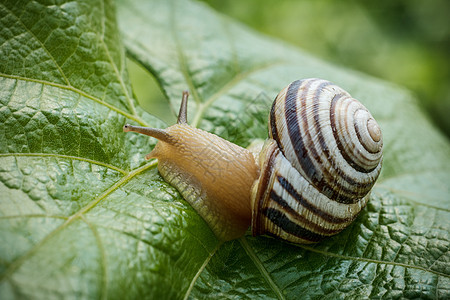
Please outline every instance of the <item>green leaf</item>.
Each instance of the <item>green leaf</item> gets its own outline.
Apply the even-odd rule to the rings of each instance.
[[[0,240],[0,298],[181,298],[277,298],[361,297],[448,298],[450,294],[449,242],[450,216],[450,148],[448,143],[429,123],[417,107],[414,99],[407,91],[356,72],[333,66],[287,45],[257,34],[193,1],[117,1],[120,36],[115,20],[116,9],[111,1],[1,1],[0,5],[0,78]],[[145,162],[144,157],[154,146],[155,141],[144,136],[122,133],[122,127],[126,122],[162,128],[164,124],[141,109],[134,98],[128,79],[121,36],[130,55],[153,73],[176,111],[182,90],[188,88],[192,95],[188,113],[193,123],[245,146],[255,138],[265,138],[268,106],[278,91],[293,80],[306,77],[322,77],[339,84],[367,106],[381,125],[385,141],[383,170],[368,206],[353,224],[340,234],[318,245],[296,246],[263,237],[246,237],[220,245],[205,223],[174,189],[162,180],[156,171],[156,161]]]
[[[270,101],[288,83],[299,78],[320,77],[332,80],[347,90],[369,108],[382,127],[385,139],[383,172],[372,194],[371,202],[354,224],[338,236],[314,246],[293,246],[262,237],[246,238],[223,245],[210,258],[206,257],[198,279],[192,281],[192,296],[201,298],[241,297],[245,295],[252,297],[296,298],[300,295],[307,295],[312,298],[327,296],[331,298],[350,297],[446,297],[449,289],[449,239],[450,149],[446,140],[440,136],[417,109],[415,101],[407,91],[367,76],[327,64],[284,44],[253,33],[202,5],[185,1],[146,1],[134,2],[120,1],[119,21],[129,53],[156,76],[175,109],[178,105],[180,91],[188,86],[195,99],[189,110],[194,124],[246,146],[254,138],[266,138],[266,122]]]
[[[119,298],[150,294],[175,297],[188,288],[185,278],[192,278],[206,256],[216,247],[216,240],[201,219],[157,173],[155,162],[146,163],[142,157],[151,150],[155,142],[140,136],[123,134],[122,127],[128,121],[159,127],[165,125],[140,109],[132,95],[125,65],[124,51],[115,21],[115,10],[111,1],[87,1],[51,3],[31,1],[3,1],[0,5],[0,55],[5,63],[0,64],[0,119],[2,123],[0,134],[0,298]],[[154,289],[170,284],[171,289]]]

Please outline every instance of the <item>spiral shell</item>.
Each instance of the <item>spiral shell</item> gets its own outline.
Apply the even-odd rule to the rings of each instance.
[[[382,138],[380,128],[368,110],[358,101],[354,99],[344,90],[328,81],[314,78],[295,81],[281,91],[275,99],[269,118],[269,139],[262,150],[259,160],[261,175],[253,187],[252,206],[252,230],[254,235],[265,234],[276,236],[291,242],[300,243],[308,243],[315,242],[339,232],[352,222],[367,203],[369,193],[381,170],[382,152]]]

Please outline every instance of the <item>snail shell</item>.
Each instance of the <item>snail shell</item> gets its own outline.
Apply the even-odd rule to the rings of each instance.
[[[251,152],[210,133],[187,125],[186,108],[188,93],[184,92],[177,124],[164,130],[126,125],[123,131],[133,131],[149,135],[160,140],[155,148],[146,158],[158,158],[158,170],[164,178],[178,189],[183,196],[205,220],[218,238],[225,241],[242,236],[251,224],[253,235],[265,234],[296,243],[313,243],[339,232],[351,223],[367,203],[369,193],[381,170],[382,152],[382,138],[379,126],[365,107],[342,89],[328,81],[313,78],[295,81],[281,91],[275,99],[269,117],[269,136],[256,162]]]
[[[274,102],[269,118],[269,140],[261,152],[259,160],[261,171],[261,176],[254,185],[252,203],[252,230],[254,235],[266,234],[279,237],[291,242],[302,243],[315,242],[339,232],[351,223],[365,206],[368,200],[368,194],[375,182],[381,170],[382,148],[381,130],[368,110],[358,101],[352,98],[347,92],[328,81],[317,79],[296,80],[280,92]]]

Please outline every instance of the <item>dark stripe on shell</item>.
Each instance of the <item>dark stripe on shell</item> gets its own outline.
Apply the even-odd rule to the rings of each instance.
[[[312,228],[315,232],[326,235],[332,235],[337,233],[341,231],[341,229],[335,230],[337,229],[330,229],[324,228],[319,224],[314,223],[306,218],[300,214],[295,210],[283,199],[274,191],[272,189],[271,193],[270,198],[277,203],[283,208],[284,212],[288,214],[292,218],[294,218],[297,224],[304,224],[308,226],[306,227]]]
[[[278,176],[277,179],[283,188],[301,205],[310,211],[314,214],[322,218],[330,223],[339,224],[346,223],[351,221],[357,216],[352,216],[352,218],[343,218],[336,216],[330,214],[321,210],[311,203],[306,199],[300,195],[287,179],[281,176]]]
[[[287,93],[285,100],[285,114],[286,126],[291,143],[294,150],[301,166],[307,177],[311,179],[314,174],[315,168],[312,162],[310,157],[307,152],[302,136],[297,115],[297,110],[302,108],[297,108],[297,96],[299,87],[302,82],[298,82],[298,84],[290,86]],[[312,81],[308,81],[303,87],[302,93],[306,93],[311,82]]]
[[[284,99],[278,99],[285,102],[285,117],[284,119],[286,123],[287,128],[291,127],[290,123],[297,124],[296,116],[297,112],[296,111],[296,100],[298,91],[304,80],[296,80],[290,84],[286,92]],[[277,134],[276,138],[274,137],[278,144],[282,153],[286,157],[282,143]],[[276,122],[274,122],[274,126],[276,127]],[[293,104],[288,106],[288,103]],[[290,137],[290,132],[288,132],[288,133]]]
[[[293,222],[288,218],[284,214],[284,213],[280,211],[273,208],[267,208],[263,210],[264,215],[273,223],[284,231],[289,234],[311,242],[317,242],[321,240],[327,236],[319,234],[313,232],[304,228]],[[273,233],[268,232],[268,234],[273,236]]]

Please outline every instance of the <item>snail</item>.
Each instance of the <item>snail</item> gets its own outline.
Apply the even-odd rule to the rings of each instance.
[[[279,93],[275,99],[269,115],[269,136],[259,154],[255,154],[222,138],[187,124],[187,109],[188,91],[183,92],[177,124],[161,129],[125,125],[122,130],[146,134],[159,140],[156,146],[145,158],[158,158],[158,171],[167,182],[174,186],[208,224],[219,240],[226,241],[241,237],[251,224],[252,235],[268,235],[293,243],[313,243],[340,232],[352,222],[366,205],[372,188],[381,170],[383,140],[380,127],[366,108],[341,88],[326,80],[312,78],[292,82]]]

